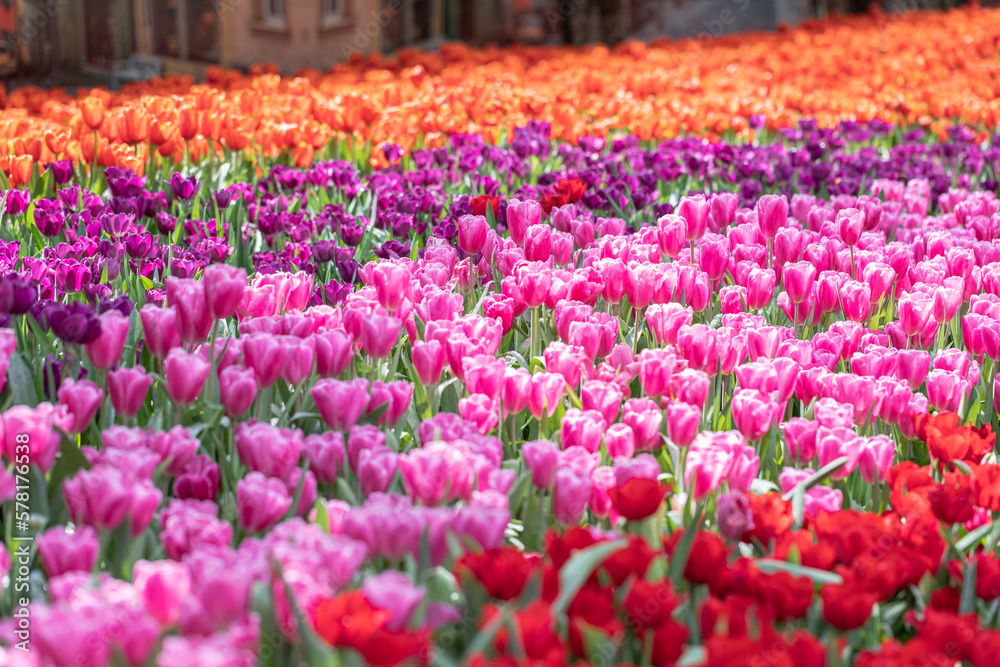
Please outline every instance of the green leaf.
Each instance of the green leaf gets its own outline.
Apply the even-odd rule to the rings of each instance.
[[[10,358],[8,369],[8,380],[15,404],[35,407],[39,401],[33,375],[20,353],[15,351]]]
[[[370,413],[363,416],[358,422],[358,424],[374,425],[386,412],[388,409],[390,404],[389,401],[377,407]]]
[[[702,504],[698,502],[693,521],[685,529],[685,531],[670,560],[669,573],[674,585],[678,586],[682,580],[687,561],[691,550],[694,538],[700,524],[704,508]]]
[[[989,533],[992,528],[992,524],[986,524],[971,531],[955,543],[956,549],[963,553],[967,552],[968,550],[979,542]]]
[[[600,543],[576,552],[564,565],[559,572],[559,594],[552,605],[552,613],[556,615],[563,615],[576,594],[595,570],[613,553],[625,547],[628,543],[623,540],[615,540]]]
[[[763,558],[756,561],[757,568],[764,573],[785,572],[796,577],[807,577],[815,583],[823,585],[828,584],[841,585],[843,582],[841,576],[835,573],[814,568],[798,565],[784,561],[767,558]]]
[[[963,575],[963,583],[960,596],[959,615],[975,612],[977,568],[977,560],[970,560],[965,567]]]
[[[317,499],[314,504],[314,507],[316,511],[316,524],[323,528],[324,532],[329,534],[330,530],[328,512],[325,504],[321,499]]]
[[[509,495],[509,510],[512,516],[517,516],[529,487],[531,479],[531,471],[525,471],[517,478],[511,488]]]
[[[676,663],[676,667],[695,667],[704,663],[707,659],[707,652],[704,646],[688,646]]]

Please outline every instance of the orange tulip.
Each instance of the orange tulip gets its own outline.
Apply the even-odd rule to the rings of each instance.
[[[19,187],[27,184],[31,181],[34,161],[31,155],[19,155],[17,156],[12,156],[10,160],[9,170],[10,182],[13,187]]]
[[[98,97],[87,97],[80,102],[80,109],[83,121],[91,130],[97,130],[103,124],[105,115],[105,105],[103,100]]]

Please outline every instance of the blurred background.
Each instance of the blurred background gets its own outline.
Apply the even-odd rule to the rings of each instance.
[[[402,49],[432,49],[449,40],[475,45],[616,43],[628,39],[652,40],[659,37],[708,39],[735,32],[769,30],[838,12],[844,14],[867,10],[868,0],[0,0],[0,74],[9,84],[93,82],[113,86],[154,76],[176,73],[202,77],[209,66],[245,69],[257,63],[272,63],[278,72],[290,74],[306,68],[325,70],[356,53],[394,55]],[[963,3],[957,0],[881,0],[880,7],[887,12],[946,9]],[[999,0],[981,0],[980,5],[996,5]]]

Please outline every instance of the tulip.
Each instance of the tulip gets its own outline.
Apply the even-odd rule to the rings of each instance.
[[[898,321],[907,337],[911,337],[923,330],[931,319],[933,304],[933,299],[930,295],[923,293],[908,293],[901,296],[897,304],[898,312]]]
[[[658,344],[662,345],[677,343],[680,329],[691,324],[693,319],[693,311],[691,307],[686,308],[680,304],[674,302],[663,304],[651,304],[644,313],[645,320]]]
[[[542,215],[542,206],[536,201],[530,200],[522,201],[515,199],[511,199],[506,210],[506,221],[511,240],[517,245],[523,247],[528,230],[531,226],[540,224]]]
[[[191,593],[191,574],[187,565],[168,560],[149,561],[139,560],[133,566],[133,584],[141,602],[152,617],[164,627],[171,627],[178,621],[182,601]]]
[[[181,339],[186,342],[197,342],[204,341],[208,336],[213,325],[213,320],[208,309],[204,283],[193,279],[182,279],[171,277],[166,282],[167,300],[168,305],[176,311],[176,327]]]
[[[703,324],[683,326],[678,333],[676,341],[690,367],[714,375],[717,369],[717,363],[719,358],[716,335],[714,330]]]
[[[182,341],[176,325],[176,311],[171,308],[162,308],[147,304],[140,310],[140,318],[143,328],[145,340],[145,345],[152,355],[161,359],[165,358],[172,348],[180,346]]]
[[[738,197],[736,193],[730,192],[719,192],[712,195],[711,200],[711,216],[718,230],[722,230],[731,225],[736,216],[738,205]]]
[[[527,406],[536,419],[541,419],[544,412],[549,417],[553,416],[561,403],[562,398],[565,392],[566,382],[561,374],[542,372],[532,376],[531,387]]]
[[[840,235],[845,244],[852,248],[857,245],[864,227],[865,216],[863,212],[855,208],[849,208],[841,210],[837,213],[836,222],[838,229]]]
[[[546,489],[551,486],[555,478],[555,472],[559,462],[559,450],[556,444],[545,440],[537,440],[524,443],[521,449],[525,464],[532,475],[532,484],[539,489]]]
[[[744,535],[755,528],[753,516],[748,497],[743,492],[735,491],[719,496],[717,504],[718,508],[717,521],[719,532],[730,541],[741,541]]]
[[[532,226],[527,229],[523,246],[526,259],[531,262],[539,261],[544,262],[550,258],[552,247],[552,234],[551,229],[548,225],[542,224],[538,224]]]
[[[220,482],[220,467],[208,455],[196,455],[186,464],[181,472],[175,476],[173,487],[174,495],[181,499],[208,500],[215,500]]]
[[[663,255],[672,258],[679,254],[685,243],[687,232],[687,223],[684,218],[679,215],[669,214],[661,217],[657,222],[658,239],[658,245]]]
[[[317,374],[324,378],[335,377],[341,374],[350,365],[354,352],[354,340],[352,336],[344,331],[338,330],[327,330],[315,334],[315,346],[316,368]]]
[[[552,283],[552,276],[547,266],[539,261],[520,265],[516,280],[517,285],[525,304],[529,308],[536,308],[542,304],[548,296]]]
[[[37,537],[38,556],[43,569],[50,580],[68,572],[91,572],[99,551],[99,543],[97,533],[89,526],[78,526],[71,530],[63,526],[54,526]]]
[[[382,359],[388,356],[394,347],[399,337],[399,333],[402,327],[402,320],[391,316],[386,317],[377,315],[369,315],[363,319],[360,340],[365,351],[372,359]]]
[[[122,368],[108,373],[108,387],[111,403],[116,413],[127,419],[134,417],[145,403],[149,389],[152,385],[154,379],[146,373],[146,369],[140,365],[130,368]]]
[[[379,262],[372,270],[372,276],[379,304],[392,314],[399,310],[409,290],[411,275],[409,268],[403,264],[392,262]]]
[[[470,215],[464,215],[459,217],[457,225],[458,227],[458,236],[459,246],[467,255],[474,255],[482,251],[486,241],[487,232],[489,228],[487,220],[484,216]]]
[[[193,403],[201,393],[211,368],[211,364],[199,355],[185,352],[177,347],[169,352],[165,362],[165,376],[168,394],[173,401],[180,405],[187,405]]]
[[[211,318],[215,320],[222,320],[230,317],[235,314],[245,292],[247,283],[247,274],[243,268],[225,264],[213,264],[205,268],[202,277],[207,308]]]
[[[667,429],[670,440],[679,448],[684,448],[691,444],[696,436],[700,426],[702,411],[696,406],[673,400],[667,407]]]
[[[428,341],[414,341],[412,348],[412,361],[414,368],[421,383],[427,386],[437,383],[440,379],[444,364],[444,349],[440,342],[436,340]]]
[[[52,466],[60,446],[60,436],[54,427],[58,427],[68,431],[73,423],[74,419],[65,406],[54,407],[49,403],[42,403],[33,408],[23,405],[15,405],[4,412],[0,421],[3,427],[2,432],[4,454],[8,461],[23,465],[27,456],[27,463],[37,465],[42,472],[47,472]]]
[[[98,370],[107,370],[115,366],[123,353],[130,326],[130,320],[115,308],[99,316],[102,331],[99,337],[85,345],[87,356]]]
[[[962,376],[955,372],[943,370],[932,370],[926,375],[927,398],[931,406],[939,411],[958,412],[963,401],[967,396],[969,384]]]
[[[654,479],[635,477],[616,487],[610,489],[608,493],[615,511],[628,521],[638,521],[646,518],[656,513],[670,489],[669,485],[660,483]]]
[[[265,477],[261,472],[251,472],[237,483],[236,495],[237,513],[240,526],[249,533],[257,533],[264,532],[280,520],[291,507],[293,500],[289,494],[285,484],[279,479]]]
[[[707,226],[710,204],[704,195],[682,196],[677,207],[677,213],[686,223],[686,238],[693,242],[704,236]]]
[[[589,474],[584,475],[570,469],[561,468],[556,471],[553,490],[552,509],[554,518],[561,524],[568,526],[579,522],[588,504],[592,489],[592,485]]]
[[[398,465],[398,455],[386,446],[363,449],[358,456],[357,474],[361,491],[366,496],[376,493],[383,493],[387,491],[395,476]]]
[[[328,379],[319,381],[311,390],[311,394],[325,424],[330,430],[347,431],[356,425],[369,401],[368,381],[360,378],[352,381],[343,381]]]
[[[522,368],[516,369],[509,366],[505,371],[504,383],[501,392],[501,400],[505,417],[514,414],[518,414],[528,407],[531,395],[533,380],[531,375],[527,370]]]
[[[463,419],[476,424],[479,433],[485,435],[495,428],[499,421],[499,417],[495,399],[483,394],[475,394],[469,397],[460,399],[458,404],[459,412]]]
[[[601,440],[608,427],[600,412],[593,410],[584,411],[574,408],[567,410],[561,423],[561,431],[560,442],[564,449],[575,446],[579,446],[589,452],[597,452],[600,448]]]
[[[739,431],[750,441],[757,441],[767,433],[775,419],[779,408],[770,397],[759,391],[750,389],[740,389],[733,396],[731,402],[734,424]]]
[[[786,420],[782,426],[782,431],[790,456],[796,461],[807,463],[816,456],[816,439],[819,426],[818,422],[797,417]]]
[[[625,424],[615,424],[608,428],[604,435],[604,442],[605,448],[609,456],[613,459],[620,458],[624,458],[628,459],[633,457],[636,449],[635,440],[635,435],[631,427]]]
[[[658,449],[662,442],[660,429],[663,419],[663,414],[658,405],[649,399],[630,399],[625,402],[622,419],[623,423],[631,427],[634,433],[636,450],[647,451]]]
[[[596,410],[601,414],[607,424],[613,424],[617,418],[620,409],[623,396],[623,392],[617,384],[595,380],[591,380],[583,383],[580,396],[582,406],[584,410]]]
[[[254,369],[234,366],[230,366],[222,371],[219,376],[219,384],[220,402],[225,409],[228,416],[234,419],[240,417],[249,409],[256,397],[258,386]]]
[[[864,322],[868,320],[871,310],[871,289],[867,284],[859,281],[849,280],[844,283],[840,291],[840,298],[844,314],[847,319],[854,322]]]
[[[91,381],[87,380],[75,381],[69,378],[64,381],[57,394],[59,403],[66,406],[73,417],[73,421],[68,433],[72,435],[81,434],[86,430],[99,409],[104,398],[104,391]]]
[[[803,261],[785,264],[783,268],[783,284],[790,300],[797,305],[809,298],[812,292],[816,276],[816,269],[808,262]]]
[[[895,452],[895,443],[887,436],[882,435],[863,439],[858,460],[858,468],[864,481],[869,484],[874,484],[876,480],[885,480],[887,469],[891,466]]]
[[[689,450],[685,462],[684,473],[686,486],[696,499],[701,499],[713,492],[720,486],[732,469],[733,459],[729,452],[721,449],[693,446],[698,442],[697,438]]]
[[[774,239],[780,229],[786,225],[788,214],[788,201],[784,195],[769,195],[761,196],[756,205],[757,220],[760,231],[768,239]]]
[[[774,270],[755,268],[751,270],[747,279],[747,307],[752,311],[761,309],[767,306],[773,298],[776,281]]]
[[[120,469],[107,465],[98,465],[89,469],[81,470],[71,479],[64,482],[63,487],[64,498],[73,523],[90,525],[101,531],[113,530],[127,518],[131,516],[132,536],[138,535],[147,527],[162,498],[161,492],[153,486],[150,480],[136,480]]]

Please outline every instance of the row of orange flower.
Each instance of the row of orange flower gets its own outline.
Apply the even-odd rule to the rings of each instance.
[[[536,118],[550,121],[554,137],[572,141],[579,136],[626,129],[647,140],[686,134],[751,136],[747,118],[762,114],[772,129],[793,124],[799,117],[814,117],[825,126],[849,119],[928,125],[941,132],[956,119],[988,132],[1000,124],[1000,10],[975,7],[961,10],[842,18],[769,34],[754,33],[713,39],[706,34],[693,39],[575,50],[520,47],[478,50],[448,44],[437,53],[404,52],[391,64],[374,55],[332,67],[331,72],[305,71],[284,79],[270,67],[256,67],[248,74],[214,68],[203,85],[181,75],[127,86],[116,94],[103,89],[83,90],[74,98],[61,89],[20,88],[4,96],[0,122],[0,166],[15,182],[31,172],[31,165],[63,157],[99,164],[129,166],[140,172],[154,150],[164,157],[199,159],[226,148],[269,156],[289,151],[297,163],[306,164],[335,137],[376,144],[389,142],[408,149],[419,141],[434,147],[455,132],[478,132],[496,142],[506,130]]]

